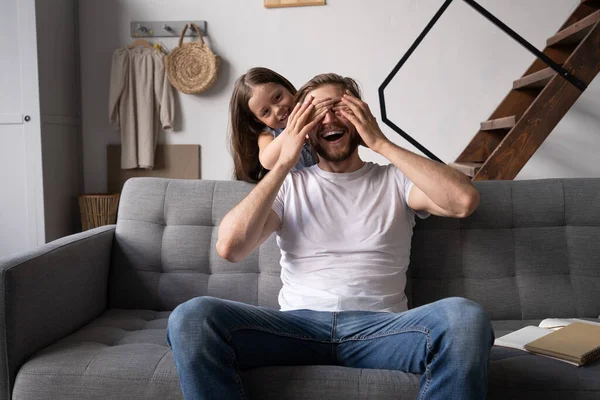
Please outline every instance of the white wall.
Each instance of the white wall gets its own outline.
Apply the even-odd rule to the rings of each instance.
[[[133,20],[180,20],[195,19],[208,21],[209,41],[213,49],[223,60],[221,75],[215,86],[201,95],[177,95],[180,111],[178,129],[160,137],[166,143],[196,143],[202,146],[202,178],[207,179],[230,179],[232,164],[227,145],[228,103],[234,80],[252,66],[267,66],[285,75],[298,87],[317,73],[334,72],[356,78],[363,85],[365,97],[379,118],[377,88],[444,1],[438,0],[329,0],[327,6],[278,9],[264,9],[261,0],[105,0],[101,1],[81,0],[80,5],[85,190],[89,192],[104,191],[106,187],[106,144],[119,142],[119,134],[108,125],[107,100],[110,61],[113,50],[130,42],[129,22]],[[451,163],[477,131],[479,122],[486,119],[509,91],[513,80],[519,78],[534,60],[532,56],[464,3],[457,0],[388,88],[387,104],[389,117],[443,160]],[[600,107],[600,84],[596,80],[520,174],[518,178],[600,176]],[[539,48],[543,48],[545,39],[555,33],[580,0],[481,0],[480,3]],[[398,144],[414,149],[384,125],[383,130]],[[386,162],[364,148],[361,152],[363,159]],[[175,47],[176,39],[165,39],[165,45]]]

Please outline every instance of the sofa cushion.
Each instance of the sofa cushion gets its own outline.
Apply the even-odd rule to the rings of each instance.
[[[18,374],[13,394],[14,400],[27,399],[178,399],[182,397],[171,351],[167,344],[165,331],[170,312],[157,312],[145,310],[113,310],[108,311],[83,328],[37,354],[22,367]],[[368,395],[378,399],[414,399],[418,391],[419,376],[393,371],[365,370],[342,367],[275,367],[246,371],[242,374],[252,398],[265,399],[313,399],[316,393],[325,394],[327,399],[364,399]]]
[[[446,297],[459,296],[474,300],[483,306],[493,320],[524,320],[549,317],[596,317],[600,312],[600,270],[595,262],[600,256],[600,179],[548,179],[544,180],[475,182],[481,194],[480,207],[466,219],[432,217],[417,222],[412,240],[411,263],[408,273],[406,293],[412,308]],[[224,215],[252,189],[253,185],[236,181],[177,180],[154,178],[138,178],[127,181],[122,194],[114,242],[109,284],[109,306],[113,308],[149,309],[167,311],[192,297],[207,295],[278,309],[277,296],[281,287],[279,259],[280,255],[274,235],[241,263],[230,263],[220,258],[215,251],[218,226]]]
[[[406,291],[410,306],[415,307],[447,297],[458,296],[474,300],[483,306],[493,320],[529,320],[550,317],[597,317],[600,312],[600,270],[597,261],[600,257],[600,179],[548,179],[520,181],[479,181],[475,183],[481,195],[480,205],[470,217],[463,219],[432,217],[417,221],[414,231]]]
[[[273,235],[259,248],[239,263],[231,263],[218,256],[216,249],[218,226],[224,215],[240,201],[254,186],[250,184],[235,181],[176,180],[153,178],[129,179],[124,187],[119,207],[110,274],[108,299],[110,308],[145,309],[171,311],[178,305],[196,296],[212,296],[272,308],[279,308],[277,297],[281,286],[279,261],[280,253]]]
[[[23,366],[18,374],[13,394],[14,400],[25,399],[182,399],[172,354],[167,344],[165,331],[170,312],[158,312],[146,310],[124,310],[112,309],[80,330],[38,353]],[[344,400],[373,398],[380,399],[414,399],[418,391],[420,376],[393,371],[324,366],[272,367],[243,371],[242,375],[251,398],[264,399],[313,399],[318,397],[335,400]],[[491,354],[490,377],[490,393],[506,395],[498,398],[531,399],[542,394],[550,396],[557,391],[574,399],[598,398],[600,394],[600,361],[581,368],[513,349],[494,347]],[[497,337],[526,325],[537,324],[536,320],[526,321],[493,321]],[[586,397],[589,393],[597,397]]]
[[[364,369],[359,369],[335,366],[303,366],[295,367],[270,367],[253,369],[243,372],[243,377],[247,391],[251,399],[270,400],[312,400],[316,399],[331,400],[363,400],[367,399],[388,400],[414,400],[418,395],[420,379],[420,375],[408,374],[390,370]]]
[[[594,400],[600,398],[600,360],[582,367],[578,367],[545,357],[514,349],[494,346],[491,351],[490,360],[488,400],[521,399],[545,399]]]
[[[489,387],[488,400],[497,399],[553,399],[588,400],[600,398],[600,360],[579,368],[565,363],[516,349],[493,346],[490,356]],[[497,338],[527,326],[532,325],[537,326],[542,320],[503,320],[491,322]],[[598,322],[598,319],[584,318],[591,321]]]
[[[159,312],[140,310],[109,310],[83,328],[40,352],[22,366],[17,376],[12,399],[90,399],[115,398],[178,399],[182,397],[171,351],[166,342],[165,335],[169,312]]]

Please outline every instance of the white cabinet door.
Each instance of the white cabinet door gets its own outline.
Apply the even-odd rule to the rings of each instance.
[[[0,107],[0,259],[36,247],[44,242],[44,222],[43,185],[41,163],[40,123],[35,8],[34,0],[4,0],[0,17]]]

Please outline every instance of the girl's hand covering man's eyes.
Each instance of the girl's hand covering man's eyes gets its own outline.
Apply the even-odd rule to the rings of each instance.
[[[313,98],[310,95],[302,104],[298,103],[290,115],[286,129],[282,133],[285,137],[280,153],[279,162],[287,168],[292,168],[298,162],[301,152],[303,146],[308,137],[308,134],[324,116],[326,112],[327,108],[322,108],[313,116],[315,106],[312,102]]]

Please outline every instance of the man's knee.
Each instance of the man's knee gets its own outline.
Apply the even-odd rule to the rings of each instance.
[[[440,300],[440,305],[448,330],[456,332],[463,335],[469,332],[476,336],[486,339],[491,336],[493,332],[489,316],[480,304],[464,298],[456,297],[452,297],[446,299]]]
[[[200,333],[206,321],[214,316],[219,314],[218,310],[221,306],[222,301],[212,297],[198,297],[192,299],[177,306],[170,315],[168,321],[168,332],[170,340],[178,336],[185,335],[189,333]]]

